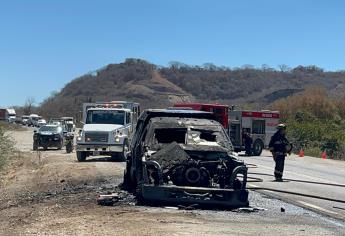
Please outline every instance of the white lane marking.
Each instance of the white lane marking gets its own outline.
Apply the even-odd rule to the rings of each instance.
[[[305,177],[315,181],[320,181],[318,182],[326,183],[335,184],[342,185],[342,184],[335,182],[328,182],[323,179],[319,178],[312,177],[307,175],[297,173],[289,171],[283,171],[287,173],[288,173],[302,177]],[[273,171],[273,168],[268,167],[261,165],[257,164],[258,167],[263,167],[261,168],[267,169]]]
[[[316,209],[320,211],[332,214],[338,215],[338,213],[331,211],[315,205],[313,204],[302,201],[296,201],[302,204],[303,205]]]

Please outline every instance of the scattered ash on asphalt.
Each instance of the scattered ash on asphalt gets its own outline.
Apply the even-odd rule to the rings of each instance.
[[[318,222],[321,220],[326,224],[328,223],[345,229],[345,223],[313,212],[297,206],[282,201],[254,191],[250,191],[249,198],[250,206],[236,209],[203,209],[196,205],[184,206],[180,205],[148,206],[138,204],[134,195],[128,192],[123,190],[117,185],[115,188],[97,192],[98,195],[104,195],[106,200],[98,204],[106,206],[117,206],[121,205],[134,206],[141,210],[149,212],[172,212],[179,211],[188,214],[199,215],[199,216],[220,218],[223,217],[230,217],[236,219],[240,219],[250,215],[254,215],[274,219],[278,217],[286,217],[287,219],[302,217],[308,217],[312,221]]]
[[[198,205],[182,206],[183,205],[175,206],[171,205],[157,206],[148,206],[139,204],[133,194],[121,189],[120,179],[116,179],[116,181],[112,178],[108,180],[101,180],[90,183],[68,183],[68,181],[60,180],[60,185],[45,192],[36,192],[32,191],[24,192],[12,200],[0,205],[0,210],[5,208],[14,207],[19,207],[22,205],[39,203],[52,201],[61,204],[72,203],[80,205],[97,204],[107,207],[117,209],[122,206],[133,207],[141,211],[152,212],[174,212],[178,211],[187,214],[198,215],[202,217],[208,218],[212,217],[217,218],[227,217],[239,220],[251,216],[258,217],[262,216],[266,219],[274,219],[280,217],[286,217],[287,221],[291,217],[297,219],[302,216],[307,217],[312,221],[319,222],[320,220],[326,223],[334,225],[345,229],[345,223],[318,214],[313,212],[254,191],[250,191],[249,197],[250,207],[234,209],[201,209]]]

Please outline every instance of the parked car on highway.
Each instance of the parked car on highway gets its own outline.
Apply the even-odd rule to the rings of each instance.
[[[62,121],[63,120],[67,127],[70,133],[71,132],[75,132],[75,129],[76,127],[74,123],[74,118],[72,117],[61,117]]]
[[[63,127],[56,125],[45,125],[34,131],[33,140],[33,150],[38,150],[39,147],[43,147],[44,151],[51,147],[54,147],[58,149],[62,149],[65,143],[65,136],[67,133],[67,131],[63,129]]]
[[[28,123],[27,121],[28,126],[35,126],[35,124],[40,118],[41,117],[36,114],[32,114],[29,116]]]
[[[21,124],[24,125],[28,125],[29,116],[25,115],[24,114],[21,118]]]
[[[39,119],[37,122],[37,127],[41,127],[47,124],[46,120],[44,119]]]

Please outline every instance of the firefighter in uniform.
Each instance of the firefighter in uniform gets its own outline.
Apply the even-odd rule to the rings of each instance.
[[[243,141],[245,145],[245,152],[247,156],[251,156],[252,150],[251,151],[252,147],[252,137],[251,137],[249,132],[245,129],[243,131]]]
[[[284,170],[285,158],[287,153],[291,153],[292,146],[289,142],[286,137],[286,128],[285,124],[279,124],[277,127],[277,131],[271,138],[269,145],[269,150],[272,152],[273,158],[275,162],[275,169],[274,174],[276,181],[282,181],[283,172]]]

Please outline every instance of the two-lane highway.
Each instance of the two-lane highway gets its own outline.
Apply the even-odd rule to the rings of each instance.
[[[274,162],[271,153],[265,150],[260,157],[251,157],[239,156],[239,158],[244,160],[247,164],[254,164],[256,167],[249,166],[249,177],[261,178],[264,182],[249,182],[248,187],[261,187],[312,195],[345,201],[345,162],[341,161],[309,157],[300,157],[296,155],[291,155],[286,158],[283,182],[276,182],[273,175],[274,167]],[[345,203],[336,202],[301,196],[264,190],[259,190],[260,192],[277,197],[292,203],[312,210],[335,218],[345,220]]]

